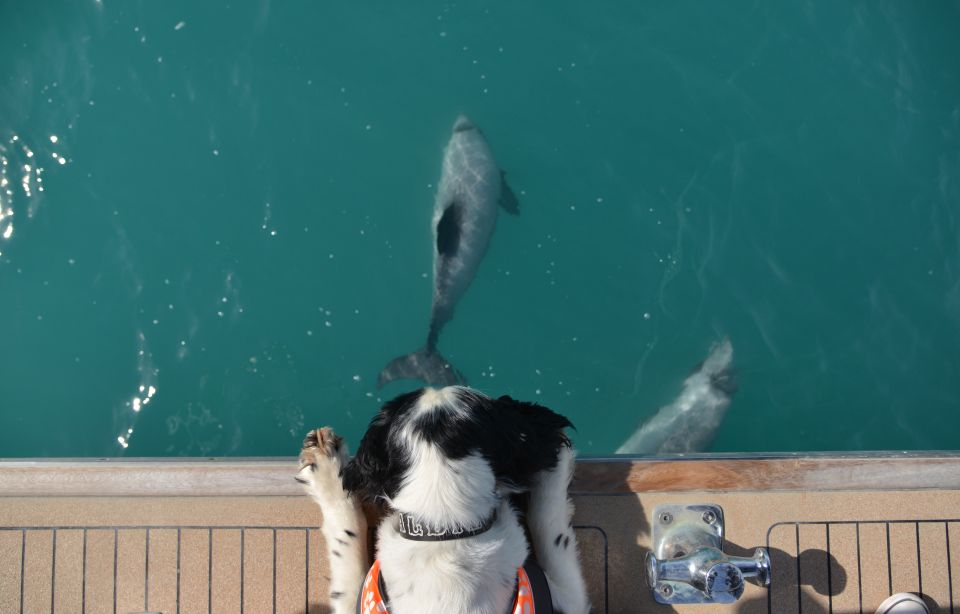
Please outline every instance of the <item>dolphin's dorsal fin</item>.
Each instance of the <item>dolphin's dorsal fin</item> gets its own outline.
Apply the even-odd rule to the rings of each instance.
[[[506,181],[506,172],[501,171],[501,194],[499,202],[500,206],[507,212],[513,215],[519,215],[520,210],[518,200],[515,194]]]
[[[455,255],[459,247],[461,230],[461,205],[454,200],[445,209],[437,225],[436,231],[437,235],[437,250],[440,255],[449,257]]]

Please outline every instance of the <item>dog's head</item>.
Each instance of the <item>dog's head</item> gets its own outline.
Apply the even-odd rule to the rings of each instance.
[[[518,401],[506,396],[494,399],[466,387],[449,387],[438,390],[427,388],[402,395],[385,404],[371,422],[354,457],[342,471],[343,487],[367,501],[383,503],[396,510],[416,513],[442,523],[484,518],[502,495],[527,491],[536,472],[556,467],[561,447],[571,445],[563,429],[572,425],[566,418],[540,405]]]

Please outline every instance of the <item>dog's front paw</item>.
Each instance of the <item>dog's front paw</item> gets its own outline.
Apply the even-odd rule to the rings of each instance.
[[[342,466],[347,462],[347,451],[342,438],[334,433],[330,426],[308,432],[299,457],[301,467],[294,479],[302,484],[307,492],[321,503],[332,498],[340,498],[344,496],[339,476]]]
[[[306,435],[300,455],[301,466],[307,466],[315,463],[318,458],[324,457],[335,458],[339,461],[345,457],[343,446],[343,439],[328,426],[310,431]]]

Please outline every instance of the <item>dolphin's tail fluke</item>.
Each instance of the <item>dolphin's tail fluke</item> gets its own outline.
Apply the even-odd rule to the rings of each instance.
[[[378,388],[382,387],[391,381],[405,379],[421,380],[431,386],[445,386],[459,384],[466,384],[465,378],[434,348],[425,347],[415,352],[398,357],[389,362],[379,375],[378,380]]]

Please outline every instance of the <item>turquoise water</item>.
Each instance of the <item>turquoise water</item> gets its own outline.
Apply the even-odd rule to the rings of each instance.
[[[423,345],[431,295],[431,214],[444,144],[457,113],[466,112],[482,128],[521,202],[520,217],[501,215],[486,260],[439,342],[441,351],[481,390],[538,401],[571,417],[584,453],[607,454],[680,390],[682,380],[716,340],[730,336],[740,385],[712,451],[956,449],[960,427],[960,11],[956,3],[634,3],[211,1],[45,1],[0,3],[0,137],[6,184],[0,200],[0,456],[292,455],[307,428],[330,423],[355,442],[380,402],[415,384],[403,381],[377,391],[376,375],[389,359]]]

